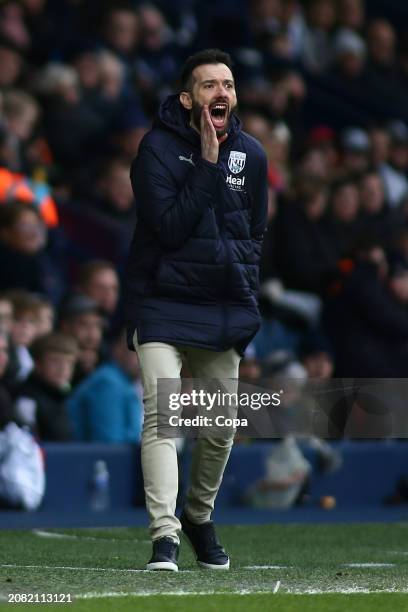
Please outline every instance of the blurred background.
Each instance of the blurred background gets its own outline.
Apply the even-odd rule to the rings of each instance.
[[[19,433],[30,431],[41,448],[41,461],[35,461],[22,480],[29,488],[38,475],[37,503],[0,490],[6,508],[0,515],[0,526],[36,520],[11,513],[10,508],[38,509],[46,524],[95,522],[95,508],[104,522],[136,521],[135,504],[144,505],[138,453],[143,414],[137,357],[125,348],[122,303],[123,270],[136,216],[128,168],[163,99],[177,89],[178,71],[188,55],[205,47],[219,47],[233,56],[240,115],[245,130],[260,140],[268,156],[269,212],[262,259],[260,303],[263,322],[242,363],[241,378],[248,384],[275,375],[332,385],[332,379],[406,379],[408,371],[408,4],[402,0],[210,0],[202,4],[195,0],[109,2],[102,0],[12,0],[0,2],[0,429],[0,465],[22,466],[25,460]],[[408,500],[408,454],[403,433],[371,422],[377,407],[356,389],[334,415],[336,442],[329,444],[319,437],[298,440],[288,426],[280,442],[237,440],[220,499],[220,508],[286,508],[301,504],[306,517],[327,508],[357,516],[398,511]],[[180,446],[182,494],[189,458],[189,443]],[[405,412],[405,393],[394,396],[392,405]],[[302,401],[296,397],[287,414],[300,409]],[[20,453],[10,460],[11,449],[20,444]]]

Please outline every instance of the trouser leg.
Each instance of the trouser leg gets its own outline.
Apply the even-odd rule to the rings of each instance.
[[[199,438],[193,450],[189,490],[188,488],[185,511],[192,522],[199,524],[209,521],[214,507],[215,499],[222,481],[224,470],[228,460],[233,443],[234,432],[230,430],[217,436],[212,432],[208,438]],[[187,349],[186,354],[189,367],[194,378],[218,379],[223,382],[223,386],[227,385],[227,392],[237,392],[237,386],[240,357],[234,349],[219,353],[198,349]],[[226,383],[225,379],[234,379]]]
[[[146,505],[150,521],[150,532],[153,540],[166,536],[172,537],[179,544],[180,523],[175,514],[178,487],[178,465],[176,445],[176,439],[157,437],[157,380],[161,378],[180,378],[182,359],[179,350],[173,346],[164,343],[154,342],[138,345],[135,333],[134,343],[139,359],[143,386],[144,420],[141,447],[142,467],[146,500]]]

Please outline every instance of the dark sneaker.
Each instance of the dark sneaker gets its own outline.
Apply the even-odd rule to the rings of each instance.
[[[180,517],[180,520],[183,532],[187,537],[196,555],[197,564],[204,569],[228,570],[230,566],[230,559],[218,541],[216,535],[214,525],[212,521],[198,525],[191,522],[183,511]]]
[[[153,553],[150,560],[146,566],[146,570],[161,570],[178,571],[178,562],[179,546],[171,537],[163,537],[153,542]]]

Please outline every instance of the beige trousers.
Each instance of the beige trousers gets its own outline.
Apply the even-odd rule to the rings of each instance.
[[[141,449],[142,463],[147,510],[149,515],[151,536],[153,540],[166,536],[172,537],[178,544],[181,525],[175,514],[178,485],[178,470],[176,444],[176,439],[157,437],[157,379],[164,378],[179,379],[184,358],[193,378],[238,379],[240,357],[234,348],[221,353],[192,347],[170,345],[159,342],[149,342],[141,345],[137,344],[137,335],[135,331],[134,346],[139,358],[144,392],[144,420]],[[190,519],[197,524],[209,521],[216,497],[233,442],[233,434],[218,438],[198,438],[193,451],[190,479],[185,509]]]

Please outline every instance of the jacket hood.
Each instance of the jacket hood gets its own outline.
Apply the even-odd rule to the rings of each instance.
[[[197,131],[190,126],[190,113],[181,104],[179,100],[179,94],[174,94],[167,97],[162,103],[159,109],[159,113],[158,118],[155,123],[155,127],[164,127],[179,134],[183,138],[200,147],[200,136]],[[233,112],[230,118],[229,139],[234,137],[241,131],[241,121]]]

